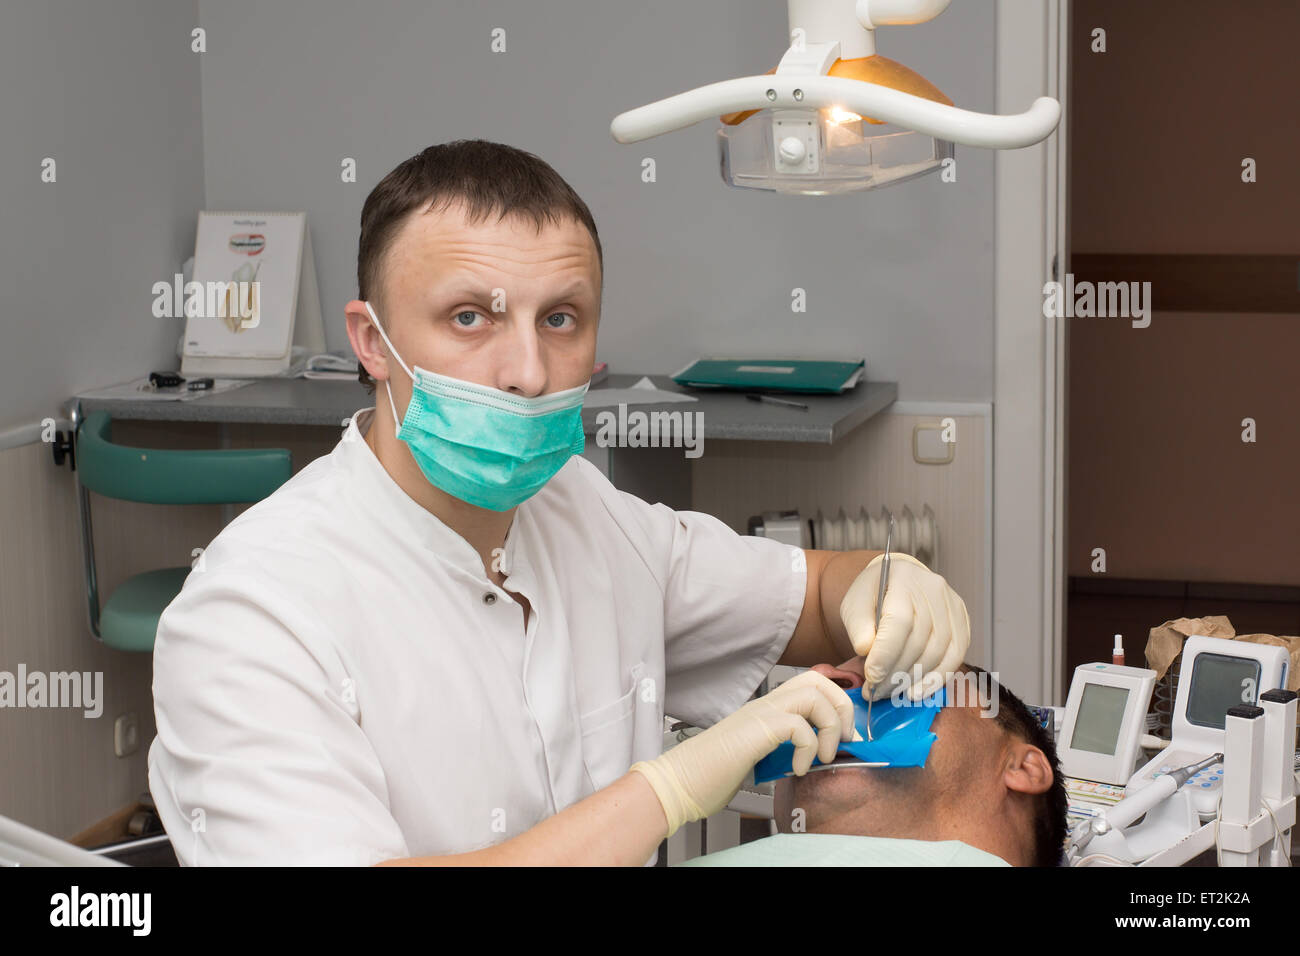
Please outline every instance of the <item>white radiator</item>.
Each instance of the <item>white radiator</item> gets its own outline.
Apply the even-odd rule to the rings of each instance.
[[[806,520],[801,519],[797,511],[769,512],[749,520],[750,534],[780,539],[788,543],[819,550],[884,550],[888,528],[888,510],[882,506],[878,515],[871,515],[862,507],[855,516],[846,515],[842,507],[833,518],[828,518],[819,510],[815,516]],[[895,514],[894,539],[891,543],[891,551],[906,553],[915,557],[929,568],[940,573],[937,520],[930,504],[925,504],[918,516],[906,505],[899,514]]]

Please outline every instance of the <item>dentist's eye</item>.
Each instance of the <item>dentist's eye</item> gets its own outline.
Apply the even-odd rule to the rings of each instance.
[[[470,328],[474,327],[474,320],[482,318],[479,313],[471,311],[464,311],[454,316],[454,321],[460,326],[466,328]],[[468,321],[465,321],[466,317],[468,317]]]
[[[570,326],[577,321],[572,315],[565,313],[554,313],[545,320],[550,328],[566,328],[565,321],[568,320]],[[560,319],[558,323],[554,320]]]

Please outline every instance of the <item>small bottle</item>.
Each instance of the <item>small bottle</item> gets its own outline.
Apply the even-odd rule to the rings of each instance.
[[[1112,654],[1112,664],[1118,666],[1123,666],[1125,663],[1124,649],[1122,643],[1122,635],[1114,634],[1114,646]]]

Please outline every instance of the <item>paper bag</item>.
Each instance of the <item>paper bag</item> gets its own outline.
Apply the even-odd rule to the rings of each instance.
[[[1300,637],[1263,634],[1237,635],[1227,616],[1211,616],[1203,618],[1181,618],[1150,629],[1145,652],[1148,668],[1155,670],[1158,681],[1181,652],[1186,637],[1200,635],[1282,647],[1288,650],[1290,661],[1287,671],[1287,690],[1300,691]],[[1261,692],[1273,688],[1260,688]]]

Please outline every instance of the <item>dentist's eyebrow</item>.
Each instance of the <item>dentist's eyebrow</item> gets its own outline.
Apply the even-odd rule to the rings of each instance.
[[[439,306],[448,306],[454,303],[484,300],[492,298],[492,287],[473,285],[459,285],[451,288],[434,287],[431,293],[434,303]]]
[[[485,302],[493,299],[493,287],[475,284],[463,284],[444,289],[435,286],[431,291],[435,307],[447,307],[454,303],[465,302]],[[558,303],[568,301],[589,302],[594,296],[591,284],[588,280],[578,280],[555,292],[547,294],[543,301],[550,303]],[[506,303],[508,308],[510,298],[506,296]]]
[[[558,301],[577,297],[590,296],[593,291],[591,284],[588,280],[583,279],[575,281],[562,290],[554,294],[551,298]]]
[[[555,293],[549,294],[541,300],[544,304],[544,311],[548,311],[558,305],[569,303],[586,308],[592,307],[596,297],[590,282],[583,280],[578,280]]]

